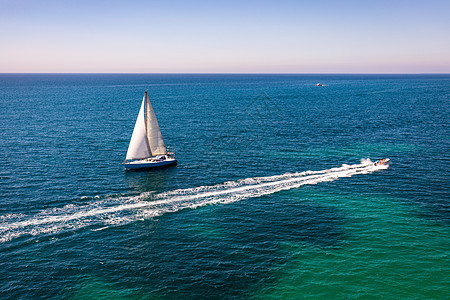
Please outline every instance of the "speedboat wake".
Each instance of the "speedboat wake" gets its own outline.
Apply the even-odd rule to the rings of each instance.
[[[151,192],[146,192],[133,196],[109,196],[84,205],[77,205],[71,204],[63,207],[44,210],[34,215],[12,214],[0,216],[0,242],[5,242],[23,236],[37,236],[45,234],[55,234],[90,227],[95,231],[104,229],[110,226],[123,225],[134,221],[151,219],[167,213],[179,211],[185,209],[193,209],[207,205],[226,204],[250,198],[255,198],[285,190],[295,189],[305,185],[310,185],[337,180],[342,177],[350,177],[355,175],[372,173],[380,170],[387,169],[390,165],[384,164],[375,165],[371,160],[362,160],[360,164],[349,165],[318,171],[308,171],[297,173],[288,173],[281,175],[248,178],[210,186],[203,186],[185,189],[180,189],[158,194]]]

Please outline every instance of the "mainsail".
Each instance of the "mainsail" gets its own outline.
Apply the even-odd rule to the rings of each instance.
[[[146,118],[147,132],[148,142],[152,156],[158,155],[162,155],[167,154],[167,151],[163,139],[156,117],[154,110],[148,96],[146,91],[144,97],[146,104],[146,108],[145,112],[146,114]]]
[[[126,160],[141,159],[157,155],[166,154],[167,152],[157,120],[152,106],[149,99],[147,92],[145,93],[135,125],[126,156]]]

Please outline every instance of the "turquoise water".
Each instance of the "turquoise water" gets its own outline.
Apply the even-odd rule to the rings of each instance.
[[[2,74],[0,78],[0,132],[0,288],[5,298],[24,298],[231,299],[366,298],[411,299],[444,299],[450,294],[449,281],[449,149],[450,75],[200,75]],[[150,172],[125,172],[122,164],[145,89],[149,92],[166,144],[175,148],[179,166]],[[390,166],[375,167],[369,162],[382,157],[392,158]]]

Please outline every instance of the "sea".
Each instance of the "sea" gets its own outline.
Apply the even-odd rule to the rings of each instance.
[[[0,298],[15,299],[449,299],[450,291],[450,196],[450,75],[445,74],[24,74],[0,74]],[[126,171],[122,165],[145,90],[149,93],[166,145],[175,150],[178,166],[142,172]],[[391,158],[389,165],[373,165],[379,158]]]

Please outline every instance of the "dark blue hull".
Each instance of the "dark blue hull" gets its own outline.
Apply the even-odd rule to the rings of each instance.
[[[171,166],[175,166],[177,164],[177,160],[164,160],[166,161],[148,162],[135,162],[125,163],[125,168],[128,170],[146,170],[151,169],[162,168]]]

